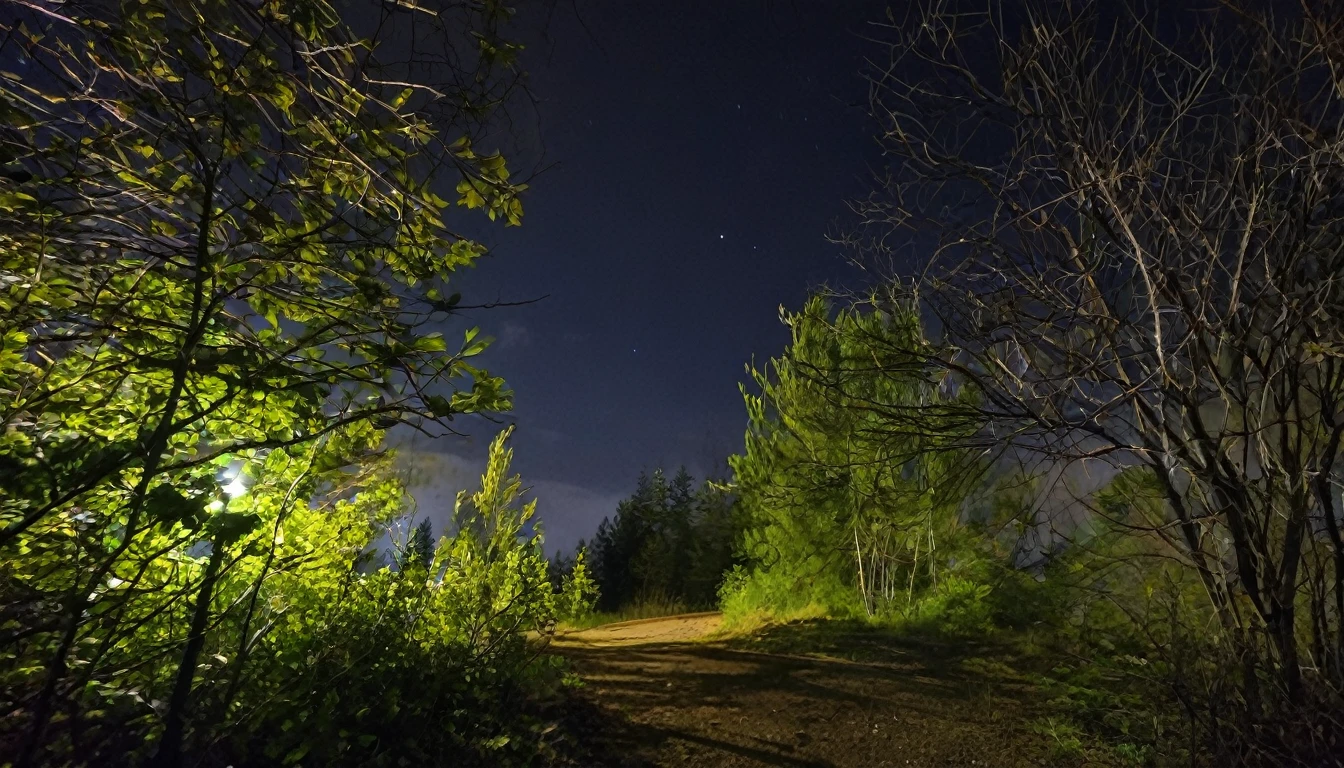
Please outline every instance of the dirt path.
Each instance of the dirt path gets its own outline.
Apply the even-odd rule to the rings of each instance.
[[[655,643],[675,643],[701,640],[719,629],[723,618],[719,612],[704,612],[622,622],[595,627],[565,634],[558,639],[561,646],[606,647]]]
[[[785,646],[769,635],[752,643],[705,640],[720,623],[717,614],[700,614],[606,626],[567,635],[556,643],[587,683],[582,696],[588,712],[576,716],[585,738],[600,744],[598,764],[641,766],[1048,766],[1046,741],[1029,730],[1026,689],[1020,682],[994,673],[995,664],[981,658],[973,666],[924,646],[892,647],[890,639],[863,632],[850,637],[827,633],[828,654],[859,656],[863,661],[754,650]]]

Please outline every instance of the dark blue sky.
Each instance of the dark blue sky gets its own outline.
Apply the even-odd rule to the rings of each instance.
[[[869,167],[879,160],[864,109],[863,56],[879,51],[861,39],[866,23],[883,19],[883,5],[869,2],[579,2],[521,9],[526,68],[536,107],[515,110],[511,132],[496,139],[515,156],[547,169],[532,181],[522,228],[478,230],[494,254],[460,283],[469,302],[549,296],[536,305],[479,312],[472,318],[499,341],[483,358],[516,392],[516,468],[535,490],[554,546],[569,547],[612,511],[642,469],[685,464],[700,475],[740,445],[745,418],[738,387],[747,361],[777,355],[787,339],[777,308],[797,308],[811,287],[857,277],[825,235],[846,216],[845,202],[866,190]],[[435,489],[418,491],[421,510],[438,518],[452,487],[480,461],[490,430],[476,425],[477,439],[418,442],[413,451],[428,453]]]

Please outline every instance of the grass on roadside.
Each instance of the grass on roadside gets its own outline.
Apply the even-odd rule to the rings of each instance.
[[[619,622],[670,616],[690,612],[689,608],[680,600],[664,598],[649,598],[632,603],[616,611],[608,612],[599,612],[595,611],[580,617],[566,621],[558,628],[563,631],[576,631]]]

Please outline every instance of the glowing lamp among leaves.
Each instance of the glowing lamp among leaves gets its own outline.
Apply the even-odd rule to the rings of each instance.
[[[248,485],[241,470],[233,472],[231,478],[221,487],[221,491],[227,498],[232,499],[244,495],[248,489]]]

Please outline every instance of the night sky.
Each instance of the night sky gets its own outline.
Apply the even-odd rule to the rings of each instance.
[[[879,51],[861,38],[867,23],[883,19],[884,5],[870,2],[578,2],[521,10],[530,88],[538,104],[514,112],[510,130],[495,137],[516,164],[543,170],[532,182],[522,228],[473,228],[494,254],[458,284],[470,302],[548,297],[533,305],[478,312],[470,318],[498,340],[482,360],[516,392],[515,468],[537,495],[551,550],[573,547],[632,490],[640,470],[685,465],[700,477],[740,447],[746,417],[738,388],[747,362],[780,354],[788,338],[777,308],[797,308],[812,287],[853,282],[858,276],[825,236],[846,219],[845,203],[867,189],[869,169],[879,159],[864,106],[863,57]],[[451,509],[451,497],[479,470],[493,426],[472,424],[473,438],[414,442],[401,453],[417,471],[414,493],[422,513],[442,522]]]

